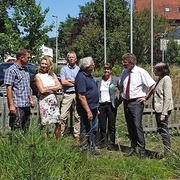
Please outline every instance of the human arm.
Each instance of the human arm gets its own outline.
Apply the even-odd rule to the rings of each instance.
[[[156,85],[156,83],[152,77],[151,77],[147,71],[143,69],[144,72],[141,72],[141,74],[142,84],[146,86],[147,87],[146,94],[145,96],[140,98],[142,100],[139,102],[145,101],[149,99],[153,93],[153,91]]]
[[[163,105],[160,119],[163,120],[165,120],[165,115],[167,115],[169,110],[169,105],[171,104],[172,98],[172,82],[169,76],[165,76],[167,77],[164,77],[164,81],[162,89],[163,89],[163,102],[162,106]]]
[[[155,87],[155,84],[151,85],[153,86],[150,86],[146,94],[145,99],[146,100],[148,100],[151,96]]]
[[[35,77],[35,82],[38,89],[41,94],[44,94],[53,93],[53,90],[50,89],[43,86],[43,84],[39,76],[37,74]]]
[[[68,71],[69,68],[66,66],[62,68],[61,67],[60,76],[60,80],[62,85],[65,86],[70,86],[68,87],[74,86],[74,78],[66,78],[70,76],[67,75],[69,74]]]
[[[34,102],[32,94],[30,94],[30,103],[32,108],[34,108]]]
[[[55,82],[55,86],[49,86],[48,89],[53,91],[57,91],[63,88],[62,87],[62,86],[58,79],[56,75],[54,73],[53,79],[54,77]]]
[[[74,86],[74,79],[67,79],[61,78],[60,81],[61,79],[61,84],[65,86],[70,86],[68,87]]]
[[[87,114],[88,120],[90,120],[90,122],[93,118],[93,116],[88,104],[87,101],[85,94],[86,93],[78,93],[78,97],[82,106],[85,110]]]
[[[16,108],[13,100],[12,89],[12,85],[6,85],[6,89],[7,97],[8,105],[10,113],[15,114],[16,114]]]

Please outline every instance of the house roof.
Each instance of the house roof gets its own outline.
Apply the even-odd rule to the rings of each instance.
[[[153,3],[153,11],[157,13],[159,15],[165,16],[167,19],[172,20],[180,20],[180,0],[154,0]],[[150,9],[151,7],[151,1],[149,0],[148,1],[142,0],[134,0],[134,10],[135,12],[140,11],[144,9]]]

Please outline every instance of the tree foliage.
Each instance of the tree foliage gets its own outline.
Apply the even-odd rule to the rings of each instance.
[[[10,55],[14,54],[17,50],[18,48],[22,47],[26,48],[30,50],[32,55],[36,56],[34,61],[38,61],[36,60],[41,56],[42,52],[41,52],[40,48],[44,43],[47,38],[46,34],[50,31],[51,31],[54,26],[52,25],[46,26],[44,25],[45,21],[45,17],[49,10],[49,8],[47,8],[43,11],[40,3],[36,5],[36,1],[34,0],[18,0],[14,1],[10,0],[13,1],[4,6],[4,12],[7,12],[8,8],[11,8],[8,15],[8,13],[3,17],[5,29],[7,31],[0,33],[1,44],[3,45],[0,50],[2,58],[6,54],[10,54]],[[10,5],[14,5],[11,7]],[[14,3],[16,4],[11,4]]]
[[[97,66],[101,67],[104,62],[104,5],[102,0],[96,0],[93,2],[89,2],[84,5],[86,6],[80,6],[80,12],[78,18],[73,18],[69,16],[68,17],[65,22],[60,22],[59,33],[59,45],[61,53],[66,54],[70,49],[76,52],[79,58],[86,56],[93,56]],[[130,17],[129,6],[128,1],[122,0],[106,0],[106,53],[107,61],[113,64],[120,64],[121,60],[121,56],[125,53],[130,51]],[[144,11],[133,13],[133,47],[134,53],[137,57],[139,63],[149,63],[151,55],[151,14],[149,10],[145,9]],[[163,17],[154,14],[154,23],[153,27],[154,31],[154,61],[159,61],[161,58],[161,54],[159,46],[161,37],[158,35],[166,32],[168,28],[168,21]]]
[[[134,13],[133,30],[133,37],[134,41],[133,46],[134,52],[137,57],[139,63],[144,64],[146,64],[150,63],[151,51],[151,14],[150,10],[146,9],[145,10],[138,12]],[[168,27],[168,21],[163,17],[159,16],[156,14],[154,14],[153,23],[153,33],[154,37],[153,42],[154,48],[153,46],[154,52],[154,62],[160,61],[161,57],[160,46],[159,47],[160,43],[161,34],[163,34],[167,31]]]
[[[106,41],[104,43],[104,4],[102,0],[96,0],[93,2],[88,2],[83,6],[79,6],[80,9],[78,18],[73,18],[69,14],[64,22],[60,22],[58,31],[59,31],[58,43],[59,51],[59,56],[64,57],[68,51],[74,51],[77,53],[78,59],[87,56],[91,56],[94,58],[97,67],[102,67],[104,60],[104,44],[106,43],[106,56],[107,62],[109,62],[113,65],[117,65],[121,64],[121,58],[123,54],[130,51],[130,19],[129,0],[106,0]],[[43,12],[40,3],[36,5],[36,0],[10,0],[8,1],[0,0],[0,11],[0,21],[4,26],[0,28],[0,38],[1,48],[0,46],[1,58],[6,54],[12,54],[21,46],[31,50],[32,54],[36,55],[36,59],[41,55],[40,46],[43,44],[47,45],[55,49],[55,38],[47,38],[47,32],[51,31],[54,26],[53,25],[45,26],[45,17],[49,10],[47,7]],[[133,52],[137,57],[138,63],[145,64],[150,63],[151,51],[151,14],[149,10],[145,9],[145,10],[133,13]],[[161,34],[168,33],[169,28],[168,21],[163,17],[154,14],[153,21],[153,36],[154,62],[160,61],[162,54],[159,47],[160,43]],[[11,18],[8,14],[9,9],[11,10]],[[173,61],[174,62],[179,60],[176,57]]]
[[[169,63],[169,64],[180,65],[180,45],[178,45],[178,42],[176,40],[172,39],[171,38],[167,44],[167,50],[165,52],[165,61]]]
[[[39,46],[43,45],[47,37],[46,38],[46,33],[53,29],[53,25],[48,26],[44,26],[45,21],[45,17],[49,10],[49,8],[46,8],[43,12],[41,6],[40,2],[37,6],[35,0],[16,0],[16,6],[14,7],[13,20],[18,26],[20,30],[21,40],[21,44],[23,44],[23,46],[31,51],[31,54],[36,55],[38,58],[42,53]]]
[[[79,58],[86,56],[93,56],[94,59],[99,67],[104,63],[104,14],[103,1],[99,0],[95,0],[95,2],[88,3],[84,6],[80,6],[80,10],[79,17],[75,19],[69,17],[68,21],[60,24],[60,29],[59,34],[61,45],[60,43],[61,48],[60,51],[66,54],[68,50],[72,50],[76,52]],[[106,19],[106,35],[107,57],[107,61],[113,64],[121,62],[120,61],[119,57],[121,57],[123,53],[127,51],[129,47],[127,46],[128,30],[129,18],[127,6],[127,2],[123,0],[107,0],[106,3],[107,14]],[[70,43],[66,44],[62,39],[65,39]],[[69,25],[69,31],[67,32],[68,27]]]

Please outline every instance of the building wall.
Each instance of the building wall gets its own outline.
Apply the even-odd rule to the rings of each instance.
[[[43,55],[47,55],[53,57],[53,49],[43,45],[41,46],[42,54]]]

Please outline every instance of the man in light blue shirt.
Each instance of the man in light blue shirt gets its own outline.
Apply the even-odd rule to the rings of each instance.
[[[76,53],[71,51],[67,54],[67,58],[68,64],[65,66],[61,68],[60,75],[60,79],[63,89],[63,95],[61,105],[61,112],[60,119],[62,123],[62,137],[65,133],[66,128],[67,130],[67,118],[70,111],[71,106],[73,107],[74,111],[74,115],[73,134],[75,139],[78,140],[79,140],[80,128],[80,118],[76,110],[76,95],[75,91],[74,82],[76,76],[79,70],[79,68],[76,64],[77,59],[76,54]]]

